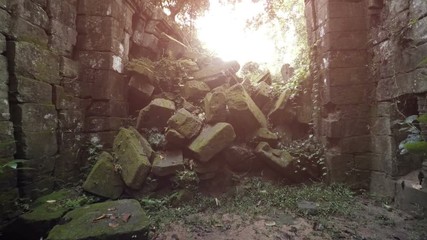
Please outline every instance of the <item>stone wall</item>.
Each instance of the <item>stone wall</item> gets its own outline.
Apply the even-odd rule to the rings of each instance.
[[[0,165],[15,159],[27,160],[19,171],[8,170],[0,175],[0,211],[1,219],[9,218],[14,211],[14,203],[17,197],[33,198],[50,191],[56,186],[71,183],[78,178],[82,168],[97,150],[111,148],[113,139],[121,126],[126,125],[126,120],[129,114],[128,81],[124,68],[130,57],[147,57],[154,60],[167,53],[174,45],[165,40],[165,33],[177,39],[182,39],[178,30],[168,21],[163,13],[141,1],[111,0],[0,0]]]
[[[312,47],[313,59],[312,71],[314,75],[314,85],[313,98],[316,106],[315,123],[316,134],[320,137],[327,150],[326,157],[330,179],[334,181],[347,183],[356,188],[367,188],[369,184],[369,179],[371,167],[371,148],[370,143],[371,139],[369,126],[371,94],[374,85],[369,81],[367,64],[368,60],[367,49],[367,37],[368,33],[367,20],[367,13],[365,1],[356,1],[308,0],[306,4],[306,12],[309,35],[309,43]]]
[[[421,169],[422,157],[411,155],[400,155],[398,145],[408,134],[399,130],[396,120],[404,120],[407,116],[425,113],[425,105],[427,88],[426,65],[425,60],[427,56],[427,2],[422,0],[401,0],[391,1],[373,0],[369,1],[359,0],[340,1],[336,0],[306,0],[306,12],[309,38],[314,60],[311,69],[314,74],[314,84],[313,99],[317,106],[315,117],[316,130],[327,149],[327,158],[331,181],[345,182],[357,187],[364,187],[378,194],[395,197],[399,201],[400,187],[404,180],[408,186],[417,185],[416,173],[413,179],[408,179],[407,174]]]

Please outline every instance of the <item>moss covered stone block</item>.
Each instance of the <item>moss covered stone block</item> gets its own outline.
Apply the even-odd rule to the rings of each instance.
[[[115,170],[113,161],[114,161],[113,157],[107,152],[104,152],[99,155],[96,163],[92,169],[83,185],[83,189],[86,191],[94,194],[100,196],[113,199],[117,199],[123,192],[124,184],[119,174]]]
[[[267,119],[243,87],[243,86],[237,84],[232,87],[226,91],[227,103],[228,108],[230,113],[229,118],[230,122],[233,126],[237,133],[241,135],[246,135],[250,134],[254,132],[258,129],[262,127],[267,127]]]
[[[52,240],[85,240],[94,239],[105,240],[128,239],[147,239],[147,235],[150,223],[148,217],[141,207],[138,201],[129,199],[130,200],[123,200],[106,202],[89,205],[74,210],[66,214],[63,218],[65,223],[54,227],[50,232],[47,239]],[[112,219],[108,217],[100,218],[103,215],[110,214],[116,218]]]
[[[180,109],[168,120],[168,124],[171,128],[175,130],[188,139],[191,139],[197,135],[200,131],[202,127],[202,123],[200,119],[196,116],[195,116],[183,108],[181,109]]]
[[[233,126],[227,123],[218,123],[213,126],[210,126],[202,130],[198,137],[189,145],[189,149],[193,152],[197,160],[204,162],[206,162],[213,158],[216,154],[220,152],[227,147],[233,142],[236,137]]]
[[[174,175],[177,171],[182,170],[184,170],[184,161],[183,154],[181,150],[175,150],[173,151],[168,151],[164,153],[157,153],[153,161],[152,172],[155,175],[159,177],[169,176],[170,175]]]
[[[121,169],[121,175],[124,182],[127,186],[133,189],[140,189],[142,186],[147,176],[150,171],[151,165],[149,159],[148,153],[144,151],[137,134],[133,131],[125,128],[121,128],[119,132],[114,141],[113,150],[115,155],[117,159],[117,163]]]
[[[184,86],[183,91],[183,97],[187,99],[193,99],[195,100],[204,98],[204,97],[210,90],[209,86],[204,82],[202,81],[192,80],[194,81],[187,81]]]
[[[174,113],[176,109],[174,102],[169,100],[160,98],[156,98],[147,106],[140,111],[137,121],[137,126],[136,124],[137,129],[146,128],[151,128],[155,127],[160,128],[166,127],[167,123],[169,119]]]

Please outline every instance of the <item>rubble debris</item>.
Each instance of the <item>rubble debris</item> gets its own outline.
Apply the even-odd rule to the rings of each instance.
[[[224,122],[220,122],[213,126],[209,126],[203,130],[195,140],[190,144],[188,148],[193,152],[196,159],[202,162],[206,162],[213,158],[214,156],[232,143],[236,137],[233,127],[229,124]]]
[[[210,90],[209,86],[205,83],[201,81],[194,80],[192,81],[187,81],[184,85],[182,94],[184,98],[193,100],[197,100],[203,98]]]
[[[156,98],[147,106],[140,111],[137,121],[136,127],[137,129],[148,128],[152,128],[156,127],[158,128],[162,128],[166,127],[168,119],[174,114],[175,110],[175,103],[167,99]]]
[[[149,159],[146,152],[145,153],[139,139],[143,136],[139,136],[133,131],[129,130],[125,128],[121,128],[117,136],[114,141],[113,149],[114,153],[117,159],[117,163],[120,167],[120,173],[125,184],[129,187],[133,189],[137,189],[141,188],[150,170],[151,166]]]
[[[117,199],[122,193],[124,188],[124,184],[119,173],[115,170],[114,159],[110,154],[106,152],[102,152],[98,157],[96,163],[89,174],[83,185],[83,189],[86,191],[99,196],[112,199]]]
[[[171,149],[176,148],[180,148],[184,146],[184,143],[186,140],[185,136],[184,136],[175,130],[173,129],[168,129],[165,135],[166,143],[168,148]]]
[[[188,139],[191,139],[197,135],[200,131],[202,127],[202,123],[198,117],[193,115],[185,109],[181,108],[169,119],[167,123],[170,128],[175,130],[183,136]]]
[[[227,90],[226,94],[227,100],[227,104],[229,111],[229,121],[233,126],[235,130],[238,135],[247,135],[255,132],[258,128],[263,127],[267,127],[267,119],[246,91],[240,84],[237,84]]]
[[[163,153],[156,153],[153,162],[152,168],[152,172],[155,176],[162,177],[173,175],[178,171],[180,170],[184,170],[184,163],[183,154],[181,150],[175,150],[171,151],[167,151]]]
[[[222,122],[226,121],[227,115],[226,96],[224,91],[213,91],[212,93],[208,93],[204,99],[204,107],[206,122],[211,123]]]

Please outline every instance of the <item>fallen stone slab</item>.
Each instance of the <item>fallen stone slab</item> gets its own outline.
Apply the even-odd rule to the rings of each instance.
[[[255,140],[261,142],[266,142],[272,145],[278,141],[279,139],[278,135],[272,132],[266,128],[262,128],[258,129],[255,135]]]
[[[202,127],[202,123],[200,119],[196,116],[192,114],[185,109],[181,107],[167,122],[169,127],[175,130],[186,138],[191,139],[196,136],[200,131]]]
[[[227,147],[233,142],[236,137],[233,126],[227,123],[222,122],[216,124],[213,126],[209,126],[203,130],[195,140],[189,145],[189,149],[194,155],[197,160],[204,162],[206,162],[213,158],[216,154],[220,152]]]
[[[163,153],[157,153],[154,159],[152,169],[152,173],[156,176],[161,177],[173,175],[178,171],[180,170],[184,170],[184,161],[183,154],[181,150],[175,150],[171,151],[167,151]]]
[[[140,136],[132,130],[121,128],[119,132],[114,141],[113,148],[114,153],[117,159],[117,164],[120,169],[121,176],[125,184],[129,187],[133,189],[139,189],[143,184],[147,176],[150,171],[151,166],[148,155],[149,153],[145,152],[139,140]]]
[[[271,148],[269,144],[266,142],[260,142],[257,146],[255,150],[256,155],[266,162],[268,165],[274,169],[284,173],[291,171],[292,163],[294,159],[287,151],[283,150],[275,149]]]
[[[271,91],[270,87],[267,83],[263,82],[260,82],[256,87],[256,92],[254,97],[254,101],[260,109],[264,109],[263,108],[271,99]]]
[[[140,111],[137,121],[136,127],[137,129],[148,128],[152,128],[156,127],[158,128],[162,128],[166,127],[168,119],[174,114],[175,110],[175,103],[169,100],[161,98],[156,98],[147,106]]]
[[[66,214],[63,218],[64,224],[55,226],[49,233],[47,240],[86,240],[95,239],[106,240],[129,239],[147,239],[150,222],[146,214],[137,200],[129,199],[124,200],[114,201],[93,204],[76,209]]]
[[[138,139],[143,149],[144,154],[145,154],[150,160],[153,155],[154,152],[152,148],[151,147],[150,143],[138,132],[138,130],[133,127],[129,127],[128,129],[133,132]]]
[[[114,162],[114,158],[110,154],[106,152],[102,152],[98,157],[96,163],[92,169],[83,185],[83,189],[86,191],[99,196],[112,199],[117,199],[122,193],[124,188],[124,184],[120,176],[115,169]]]
[[[204,107],[206,118],[206,122],[211,123],[222,122],[226,121],[227,116],[226,101],[226,96],[224,91],[215,91],[207,94],[204,99]]]
[[[250,134],[254,132],[258,129],[262,127],[267,127],[267,119],[249,95],[245,90],[242,85],[237,84],[232,87],[226,91],[227,104],[229,111],[229,121],[233,126],[235,130],[238,135],[246,135]]]
[[[292,116],[286,116],[288,112],[286,110],[287,104],[292,94],[290,90],[286,90],[281,93],[279,97],[275,103],[273,108],[272,109],[268,114],[268,118],[274,122],[283,121],[286,119],[292,118]]]
[[[184,85],[182,94],[185,99],[190,99],[195,100],[203,98],[207,93],[211,90],[207,84],[201,81],[198,81],[194,80],[192,81],[187,81]]]
[[[171,149],[180,148],[183,146],[186,140],[186,138],[174,129],[169,129],[166,133],[165,135],[166,143],[167,148]]]
[[[130,80],[128,85],[137,92],[139,96],[143,99],[148,99],[152,96],[155,89],[155,87],[146,80],[144,82],[144,79],[138,78],[136,76],[132,76]]]

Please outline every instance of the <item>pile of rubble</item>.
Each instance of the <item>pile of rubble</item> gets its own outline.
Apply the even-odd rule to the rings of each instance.
[[[175,61],[163,60],[154,63],[146,59],[134,60],[128,67],[131,76],[129,86],[133,96],[134,106],[145,102],[149,104],[140,109],[134,126],[121,129],[115,139],[111,153],[104,152],[100,154],[95,165],[85,181],[83,188],[87,191],[106,198],[116,199],[124,193],[146,192],[157,188],[150,185],[153,179],[169,179],[179,171],[188,170],[194,171],[202,182],[224,177],[224,173],[244,173],[258,171],[267,168],[271,169],[282,177],[293,183],[319,179],[321,172],[318,164],[296,158],[287,151],[279,148],[285,139],[283,131],[275,131],[282,126],[297,120],[297,114],[291,103],[290,92],[286,91],[275,98],[271,92],[271,78],[268,72],[255,84],[237,77],[236,73],[240,67],[237,62],[208,61],[188,56]]]

